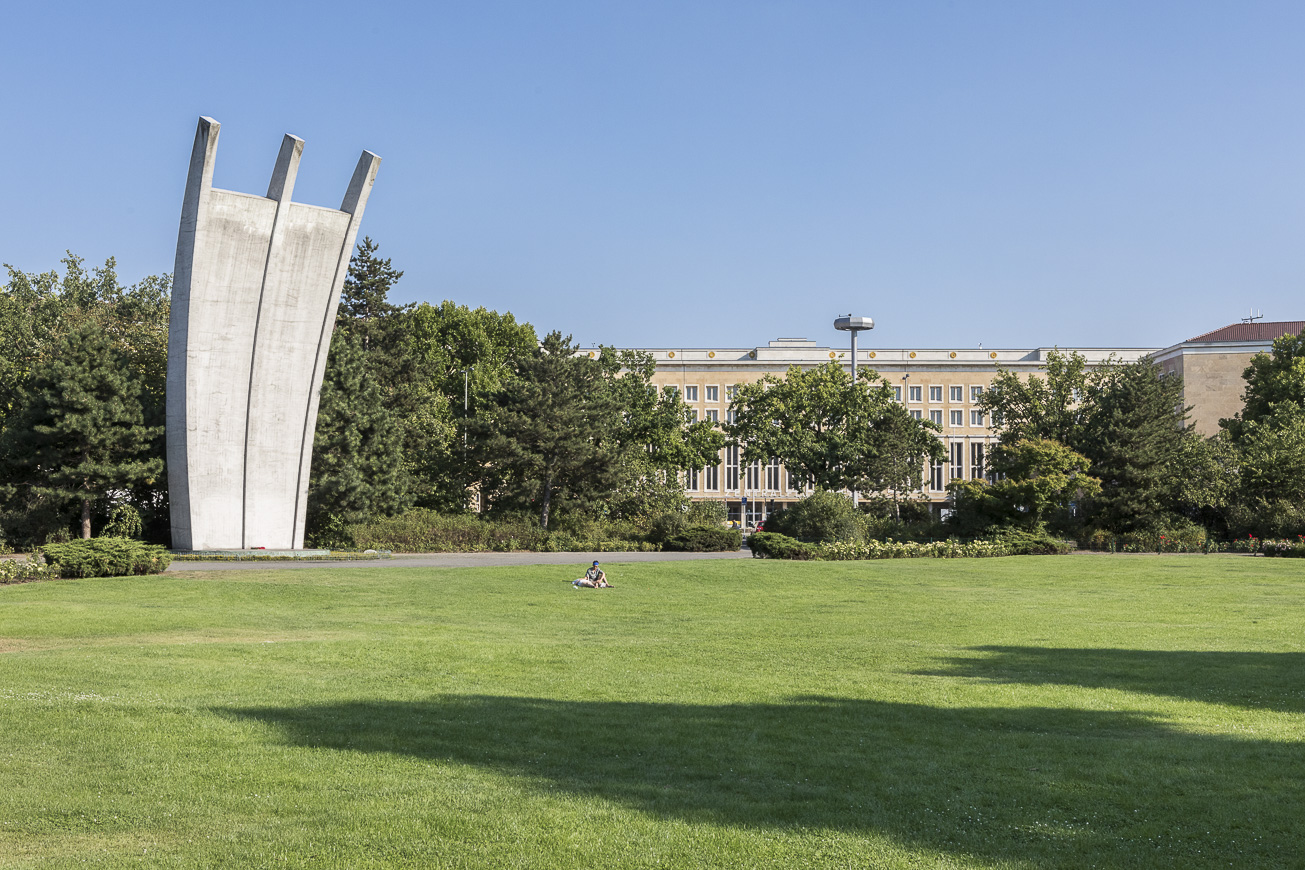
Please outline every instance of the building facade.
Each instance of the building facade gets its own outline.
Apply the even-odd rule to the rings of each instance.
[[[895,396],[913,416],[940,424],[947,459],[926,470],[923,495],[940,507],[946,500],[946,486],[952,480],[984,477],[989,449],[996,439],[991,420],[976,404],[1000,368],[1026,375],[1042,370],[1052,347],[1025,349],[859,349],[858,365],[874,369],[893,385]],[[781,338],[762,346],[747,348],[640,348],[658,364],[653,383],[661,390],[678,390],[696,419],[728,423],[730,402],[738,385],[756,382],[768,374],[783,376],[792,365],[808,370],[835,361],[851,369],[850,349],[824,346],[802,338]],[[797,501],[810,491],[794,480],[777,460],[741,468],[737,448],[725,447],[715,464],[689,472],[685,478],[686,493],[693,500],[725,500],[732,519],[755,523],[779,507]],[[1082,354],[1091,368],[1112,358],[1131,362],[1156,351],[1152,348],[1063,348],[1061,352]]]

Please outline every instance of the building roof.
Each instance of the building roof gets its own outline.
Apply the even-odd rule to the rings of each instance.
[[[1285,335],[1295,335],[1305,329],[1305,321],[1284,321],[1282,322],[1258,322],[1234,324],[1188,339],[1189,342],[1246,341],[1272,341]]]

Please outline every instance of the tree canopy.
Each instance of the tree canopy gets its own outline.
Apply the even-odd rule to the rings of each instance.
[[[893,397],[892,386],[871,369],[861,368],[857,382],[835,361],[808,371],[793,365],[784,377],[767,375],[755,383],[740,385],[731,406],[736,420],[725,427],[728,437],[741,446],[744,462],[778,458],[791,473],[821,489],[917,490],[927,460],[940,461],[944,455],[935,424],[913,418]]]

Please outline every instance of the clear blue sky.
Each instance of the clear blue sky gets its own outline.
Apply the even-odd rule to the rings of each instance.
[[[295,199],[337,207],[361,149],[384,158],[362,228],[405,273],[395,297],[488,306],[592,345],[746,347],[787,335],[845,344],[829,325],[837,314],[873,316],[879,326],[862,343],[884,347],[1162,346],[1238,320],[1253,305],[1271,320],[1305,319],[1305,3],[1295,2],[740,2],[178,3],[21,3],[5,10],[0,132],[0,259],[26,272],[52,269],[67,248],[95,263],[112,254],[125,281],[171,270],[189,150],[199,114],[222,122],[215,185],[262,194],[285,131],[307,140]]]

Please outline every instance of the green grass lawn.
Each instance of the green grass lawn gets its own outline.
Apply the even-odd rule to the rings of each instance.
[[[429,569],[387,567],[180,573],[148,578],[61,581],[0,588],[0,866],[606,867],[1303,867],[1305,850],[1305,562],[1228,556],[1083,556],[862,563],[691,562],[606,565],[615,590],[572,590],[579,568]]]

